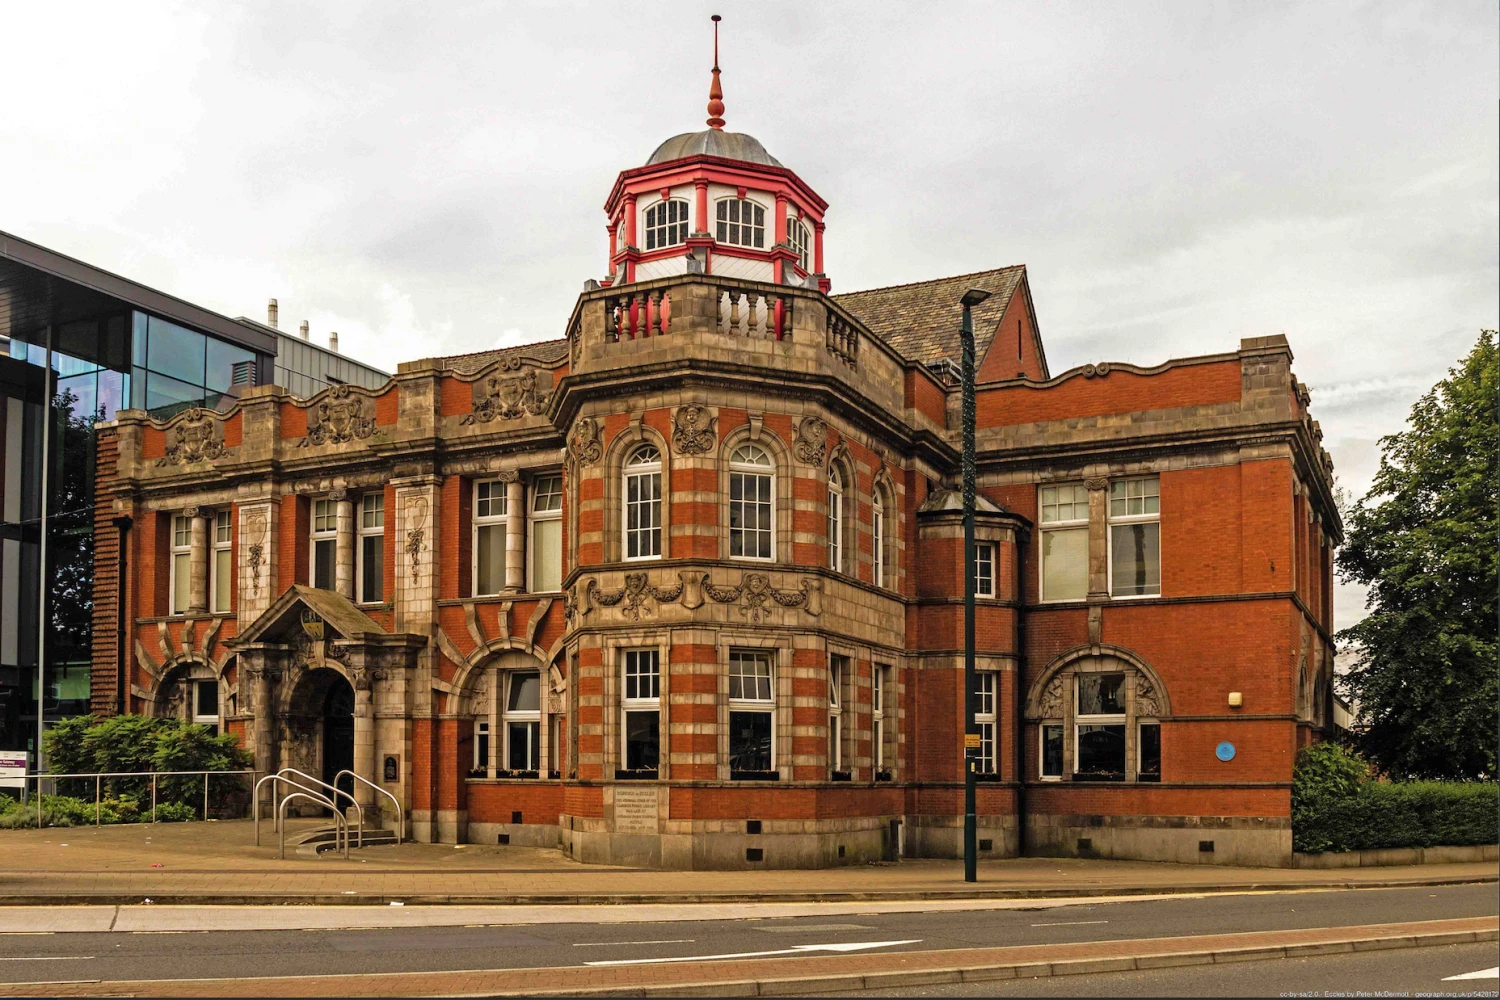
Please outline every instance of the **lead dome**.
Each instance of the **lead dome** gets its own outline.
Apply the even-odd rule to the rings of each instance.
[[[661,143],[644,164],[650,166],[697,155],[704,155],[774,167],[784,166],[777,159],[769,154],[759,140],[749,134],[727,132],[717,129],[708,129],[700,132],[679,134]]]

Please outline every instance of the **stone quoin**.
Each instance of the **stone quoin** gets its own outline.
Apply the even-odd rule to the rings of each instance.
[[[1291,863],[1290,784],[1295,752],[1332,729],[1332,550],[1342,531],[1331,493],[1332,467],[1284,336],[1243,339],[1235,349],[1143,367],[1113,361],[1050,373],[1024,266],[836,295],[824,262],[826,201],[752,136],[728,132],[716,52],[708,129],[667,138],[642,165],[621,171],[606,199],[606,275],[586,283],[557,339],[501,350],[405,362],[383,387],[337,385],[303,400],[274,385],[250,388],[226,411],[122,412],[99,428],[95,533],[115,561],[96,577],[93,707],[200,720],[240,735],[262,771],[291,765],[326,779],[351,768],[403,802],[411,835],[422,842],[557,845],[578,861],[685,869],[795,868],[962,854],[963,583],[957,367],[960,296],[971,287],[993,293],[974,313],[977,336],[979,833],[982,858],[1029,854],[1274,865]]]

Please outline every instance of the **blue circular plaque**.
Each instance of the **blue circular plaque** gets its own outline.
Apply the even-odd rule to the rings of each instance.
[[[1219,760],[1227,762],[1233,759],[1236,753],[1236,747],[1230,742],[1226,741],[1218,744],[1215,751],[1216,755]]]

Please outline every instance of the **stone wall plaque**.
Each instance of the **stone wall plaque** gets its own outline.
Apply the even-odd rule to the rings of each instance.
[[[615,833],[640,834],[656,834],[658,830],[658,792],[655,786],[637,786],[616,784],[613,790]]]

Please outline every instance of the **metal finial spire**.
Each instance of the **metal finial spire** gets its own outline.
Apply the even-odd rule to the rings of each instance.
[[[722,130],[725,123],[723,116],[725,108],[720,80],[720,69],[718,63],[718,24],[722,18],[716,14],[710,18],[714,23],[714,62],[712,70],[712,78],[707,109],[710,116],[705,122],[714,130]]]

